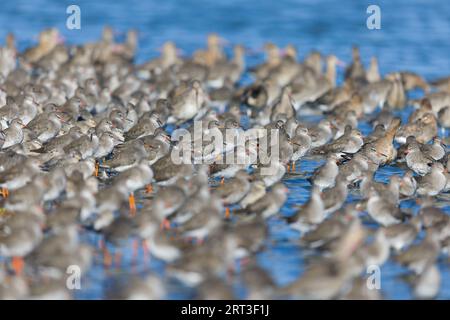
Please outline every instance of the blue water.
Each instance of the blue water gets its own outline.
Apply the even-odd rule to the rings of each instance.
[[[8,32],[14,32],[20,50],[37,42],[37,35],[41,29],[54,26],[58,28],[68,43],[73,44],[96,40],[100,35],[103,25],[107,24],[115,28],[117,39],[122,40],[127,29],[134,28],[139,31],[139,47],[137,61],[141,62],[159,54],[158,48],[167,40],[174,40],[187,56],[195,49],[205,45],[205,36],[211,32],[217,32],[230,41],[229,51],[233,43],[241,43],[253,49],[254,54],[248,57],[248,64],[258,63],[263,57],[259,50],[267,40],[283,46],[292,42],[298,49],[301,58],[314,48],[326,54],[335,53],[341,60],[348,61],[352,44],[359,44],[364,62],[368,62],[371,56],[378,56],[382,74],[397,70],[409,70],[420,73],[427,79],[450,75],[450,1],[436,0],[337,1],[321,0],[236,1],[187,0],[179,1],[142,0],[114,1],[66,1],[56,0],[12,1],[2,0],[0,4],[0,43]],[[297,233],[289,229],[279,218],[269,219],[270,235],[265,249],[257,258],[280,285],[294,281],[303,271],[303,261],[306,254],[294,241],[299,238]],[[150,270],[163,274],[164,264],[154,259],[145,262],[140,254],[136,265],[131,267],[131,243],[126,248],[121,267],[106,271],[101,265],[99,256],[89,273],[83,280],[83,289],[74,295],[78,298],[98,299],[103,297],[112,280],[124,277],[129,273],[144,274]],[[291,191],[286,206],[282,209],[283,214],[293,213],[293,204],[301,204],[307,200],[310,186],[305,178],[321,163],[303,160],[298,167],[302,173],[301,177],[287,178],[285,182]],[[387,299],[411,299],[410,289],[399,277],[405,270],[389,261],[382,269],[382,292]],[[81,9],[81,30],[67,30],[65,26],[67,16],[66,7],[71,4],[78,4]],[[368,30],[366,26],[368,4],[378,4],[381,9],[381,30]],[[439,298],[450,299],[450,274],[447,262],[441,261],[442,285]],[[171,283],[169,298],[190,298],[192,293]],[[376,180],[385,181],[390,175],[401,172],[397,167],[385,167],[376,174]],[[86,234],[86,242],[95,243],[99,240],[94,235]],[[365,133],[371,127],[361,125]],[[242,290],[236,285],[237,294],[242,294]],[[408,110],[404,110],[402,116],[408,116]],[[401,206],[413,206],[410,202]]]
[[[317,49],[325,53],[333,53],[342,59],[348,59],[351,45],[356,43],[360,46],[363,59],[367,62],[373,54],[379,57],[381,72],[406,69],[418,72],[428,78],[448,74],[450,70],[448,55],[450,51],[450,2],[439,0],[391,0],[377,1],[353,0],[345,1],[317,0],[240,1],[236,0],[219,1],[201,0],[168,1],[146,0],[111,1],[16,0],[3,0],[0,4],[0,40],[10,31],[15,31],[21,49],[36,41],[39,30],[46,27],[57,26],[69,43],[79,43],[99,38],[103,25],[108,24],[115,28],[119,37],[130,27],[140,31],[140,47],[138,60],[142,61],[158,54],[157,49],[167,40],[173,40],[188,54],[195,48],[204,45],[206,34],[213,31],[218,32],[233,43],[242,43],[255,49],[260,48],[264,42],[269,40],[281,45],[293,42],[298,48],[301,57],[312,49]],[[66,6],[77,3],[81,9],[81,30],[66,30]],[[368,30],[366,26],[368,4],[378,4],[381,9],[381,30]]]

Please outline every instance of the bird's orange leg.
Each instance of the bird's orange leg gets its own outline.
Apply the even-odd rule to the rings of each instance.
[[[98,177],[99,171],[99,163],[97,160],[95,164],[94,175],[96,177]]]
[[[12,258],[11,264],[14,271],[17,276],[22,276],[25,264],[25,263],[22,257],[16,256]]]
[[[133,246],[133,254],[132,256],[134,261],[138,256],[139,250],[139,243],[138,239],[134,239],[132,244]]]
[[[225,212],[225,218],[228,219],[230,218],[231,213],[229,207],[226,207]]]
[[[147,241],[146,240],[142,240],[143,253],[144,257],[144,261],[146,264],[149,258],[149,254],[150,252]]]
[[[162,221],[160,226],[161,230],[170,230],[171,228],[170,224],[170,220],[166,218],[164,218],[163,221]]]
[[[105,246],[103,249],[103,265],[107,268],[109,268],[112,264],[112,259],[111,255],[109,251]]]
[[[129,201],[130,215],[133,216],[136,214],[136,207],[134,193],[130,193],[129,197]]]

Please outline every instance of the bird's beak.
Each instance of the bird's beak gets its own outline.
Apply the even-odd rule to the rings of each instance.
[[[345,62],[339,59],[338,59],[336,63],[337,66],[345,68],[347,65]]]
[[[57,114],[56,116],[61,122],[66,123],[66,122],[61,116]]]
[[[57,43],[59,44],[63,44],[65,41],[65,39],[60,33],[57,38]]]

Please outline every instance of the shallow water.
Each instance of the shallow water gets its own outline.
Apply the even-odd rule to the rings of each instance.
[[[413,1],[375,1],[381,7],[382,18],[381,30],[367,30],[366,25],[366,7],[374,1],[279,0],[274,3],[267,1],[246,1],[242,3],[236,0],[218,1],[202,1],[190,0],[165,2],[153,0],[149,1],[128,0],[123,2],[101,1],[62,1],[56,0],[10,1],[3,0],[0,5],[0,39],[4,39],[7,32],[15,32],[20,50],[36,42],[39,29],[56,25],[69,43],[80,43],[97,39],[104,24],[109,24],[117,30],[117,36],[120,40],[128,28],[139,29],[140,46],[137,58],[139,63],[159,54],[157,49],[167,40],[173,40],[188,54],[205,43],[206,34],[213,31],[218,32],[232,43],[242,43],[253,49],[253,54],[246,59],[249,65],[259,62],[263,57],[259,50],[265,41],[270,40],[281,46],[291,42],[298,47],[301,58],[314,48],[326,54],[333,53],[343,60],[348,62],[352,43],[360,45],[363,61],[367,63],[372,55],[378,56],[382,73],[405,69],[417,72],[429,79],[450,74],[450,2],[441,0]],[[295,280],[303,271],[304,261],[310,253],[295,244],[300,234],[290,230],[280,218],[272,218],[268,222],[271,233],[264,250],[258,254],[258,262],[268,270],[278,284],[283,285]],[[81,290],[74,293],[77,299],[101,299],[114,281],[126,281],[127,274],[134,273],[145,274],[151,271],[164,275],[164,263],[155,259],[145,260],[141,250],[136,264],[132,265],[132,240],[122,248],[123,259],[120,267],[105,269],[102,265],[100,256],[96,256],[94,265],[83,278]],[[285,181],[290,190],[288,201],[282,210],[284,216],[293,213],[293,205],[304,203],[309,195],[310,185],[306,178],[322,162],[303,159],[297,166],[300,176],[286,176]],[[382,267],[382,292],[384,297],[392,299],[411,299],[410,287],[398,277],[405,273],[405,269],[390,261]],[[74,3],[81,6],[81,30],[69,30],[65,28],[67,6]],[[448,263],[443,260],[438,263],[442,274],[442,285],[438,299],[450,299],[450,273]],[[169,281],[169,299],[192,298],[193,293],[175,282]],[[403,172],[400,168],[387,166],[378,170],[375,180],[386,182],[390,175]],[[87,233],[82,235],[85,241],[95,245],[100,240],[97,235]],[[238,297],[244,297],[245,291],[236,279],[234,283]],[[402,207],[417,210],[414,201],[404,201]],[[360,127],[364,134],[370,132],[370,125],[361,122]],[[407,108],[399,114],[405,119],[411,110]],[[241,82],[252,81],[247,75]],[[349,196],[349,201],[356,201],[355,196]],[[450,213],[450,207],[445,205],[444,210]],[[420,94],[412,91],[411,96]]]

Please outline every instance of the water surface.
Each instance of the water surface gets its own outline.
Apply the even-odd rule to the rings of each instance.
[[[58,27],[68,43],[74,44],[97,40],[104,24],[114,27],[118,39],[123,39],[126,29],[133,28],[139,30],[139,46],[137,61],[142,62],[159,54],[158,50],[165,41],[174,40],[187,56],[196,48],[205,46],[205,36],[211,32],[218,32],[232,43],[241,43],[253,49],[254,54],[246,58],[249,65],[257,63],[263,59],[260,49],[267,40],[283,46],[292,42],[298,49],[301,58],[314,48],[326,54],[334,54],[348,62],[352,44],[359,44],[365,64],[373,56],[378,56],[381,72],[386,73],[398,70],[410,70],[419,73],[428,79],[450,74],[450,2],[441,0],[355,1],[304,0],[252,1],[229,0],[225,1],[195,0],[171,1],[144,0],[112,1],[62,1],[58,0],[12,1],[3,0],[0,4],[0,38],[1,43],[8,32],[15,32],[20,50],[37,42],[38,31],[47,27]],[[303,272],[305,256],[309,255],[296,244],[299,234],[289,229],[280,218],[271,218],[268,222],[270,231],[265,250],[258,255],[258,262],[268,270],[278,284],[283,285],[295,280]],[[95,264],[83,279],[83,289],[76,293],[77,298],[98,299],[103,297],[113,281],[125,279],[128,273],[146,274],[151,271],[164,275],[164,263],[155,259],[145,262],[141,251],[136,265],[131,266],[132,252],[130,242],[123,251],[123,260],[120,267],[111,269],[103,268],[100,255],[96,257]],[[291,192],[282,213],[287,215],[293,212],[293,205],[305,202],[309,195],[310,185],[306,178],[322,162],[303,160],[297,166],[302,173],[301,177],[287,178],[285,182]],[[389,261],[382,268],[382,290],[384,297],[392,299],[411,299],[410,287],[398,277],[407,270]],[[381,30],[368,30],[366,26],[366,9],[369,4],[379,4],[382,13]],[[77,3],[81,9],[81,30],[69,30],[65,28],[66,18],[66,6]],[[439,265],[442,276],[442,287],[438,298],[450,299],[450,274],[448,264],[443,258]],[[168,298],[192,298],[192,292],[176,283],[169,282],[170,293]],[[385,167],[378,170],[375,179],[386,182],[392,174],[402,173],[397,167]],[[84,240],[94,245],[100,240],[97,235],[85,233]],[[236,282],[236,294],[241,298],[244,293],[243,288]],[[363,123],[359,127],[366,135],[370,130],[370,126]],[[413,203],[408,202],[401,205],[417,209]],[[404,119],[411,109],[404,109],[401,115]],[[246,75],[243,81],[251,81]],[[446,205],[444,209],[449,212],[450,208]]]

